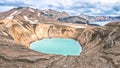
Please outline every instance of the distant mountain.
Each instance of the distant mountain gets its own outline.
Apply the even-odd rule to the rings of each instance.
[[[10,14],[14,16],[19,15],[24,16],[22,15],[26,16],[24,15],[31,16],[33,15],[33,17],[47,17],[52,19],[56,19],[57,21],[58,18],[62,18],[67,17],[70,15],[65,12],[61,12],[50,9],[46,10],[40,10],[28,7],[17,7],[19,8],[14,8],[8,11],[4,12],[0,12],[0,19],[2,19],[9,16]]]
[[[44,23],[48,22],[46,23],[57,22],[55,23],[59,22],[72,23],[84,24],[93,25],[97,25],[98,27],[98,24],[91,24],[88,22],[94,22],[109,21],[116,21],[120,20],[120,16],[115,17],[107,16],[90,16],[82,14],[81,14],[77,16],[72,16],[65,12],[61,12],[54,10],[50,9],[46,10],[40,10],[28,7],[17,7],[19,8],[14,8],[8,11],[4,12],[0,12],[0,20],[7,18],[12,19],[16,19],[24,21],[26,21],[32,24],[40,23]]]
[[[94,22],[107,21],[120,21],[120,16],[113,17],[111,16],[90,16],[82,14],[79,15],[79,16],[84,18],[88,20],[90,22]]]
[[[39,22],[39,23],[54,22],[62,22],[77,23],[82,24],[86,24],[89,22],[87,20],[81,17],[75,16],[71,16],[65,12],[61,12],[50,9],[46,10],[40,10],[28,7],[17,7],[19,8],[14,8],[10,10],[5,12],[1,12],[0,15],[0,19],[10,18],[11,19],[18,19],[24,21],[30,22],[31,24],[35,24]]]
[[[64,22],[68,22],[77,23],[84,24],[88,24],[89,22],[85,19],[81,17],[77,16],[70,16],[68,17],[62,18],[58,18],[59,21]]]
[[[6,18],[11,19],[15,19],[23,21],[26,21],[32,24],[40,23],[51,22],[57,22],[57,20],[49,18],[50,17],[47,17],[45,13],[44,12],[44,11],[36,9],[35,9],[28,7],[17,7],[19,8],[15,8],[5,12],[1,12],[0,15],[0,19],[5,19]]]
[[[69,17],[69,14],[65,12],[60,12],[55,10],[49,9],[47,10],[45,10],[41,11],[45,14],[43,15],[46,16],[50,18],[58,20],[56,19],[60,18]]]

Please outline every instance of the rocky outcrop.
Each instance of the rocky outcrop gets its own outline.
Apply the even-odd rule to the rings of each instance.
[[[81,29],[81,30],[82,31],[78,32],[79,29],[68,26],[55,24],[49,23],[47,24],[39,24],[37,25],[35,30],[37,37],[41,39],[44,38],[48,37],[51,38],[55,37],[66,38],[70,38],[75,39],[78,35],[80,33],[85,29]]]
[[[26,46],[29,47],[29,44],[34,41],[40,39],[47,38],[56,37],[65,38],[69,38],[76,39],[76,36],[77,38],[79,34],[86,28],[87,28],[87,25],[82,25],[78,24],[80,25],[74,24],[73,25],[71,24],[65,23],[61,24],[61,22],[60,22],[49,20],[49,22],[47,21],[43,21],[46,23],[41,23],[31,24],[30,22],[22,20],[23,19],[19,19],[13,18],[14,19],[6,18],[0,21],[1,23],[1,28],[2,32],[0,33],[5,33],[7,30],[7,34],[13,37],[13,38],[16,42]],[[75,26],[79,27],[81,28],[74,28]]]
[[[9,27],[8,26],[9,32],[9,34],[13,37],[16,42],[20,43],[29,47],[29,44],[34,41],[39,39],[48,38],[56,37],[63,38],[69,38],[76,39],[80,33],[85,29],[81,28],[81,29],[71,27],[69,26],[61,25],[53,23],[41,23],[33,25],[32,25],[27,22],[21,21],[22,22],[18,22],[13,24]],[[78,31],[79,29],[79,33]]]
[[[33,27],[28,24],[23,22],[24,23],[18,24],[19,23],[13,24],[10,28],[9,26],[9,31],[10,35],[14,38],[15,41],[24,45],[28,46],[31,41],[37,40],[37,36],[35,35],[34,30],[35,29],[31,28]]]

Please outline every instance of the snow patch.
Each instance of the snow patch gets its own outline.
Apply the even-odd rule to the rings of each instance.
[[[34,24],[35,22],[37,25],[38,21],[39,20],[34,20]]]
[[[2,31],[3,34],[7,36],[9,35],[6,33],[7,32]]]
[[[20,11],[17,13],[20,14],[22,12]]]
[[[82,26],[72,25],[64,24],[64,25],[76,28],[88,28],[86,26]]]
[[[14,18],[13,14],[14,15],[19,11],[15,11],[12,13],[7,17],[5,18],[9,19],[13,19]]]
[[[13,19],[15,17],[13,16],[8,16],[7,19]]]
[[[29,21],[27,16],[24,16],[24,19],[28,21]]]
[[[9,19],[13,19],[14,18],[13,14],[14,15],[19,11],[15,11],[7,17],[5,18]]]
[[[31,24],[37,24],[38,22],[38,20],[32,20],[34,21],[29,20],[27,16],[23,16],[25,17],[23,18]]]
[[[10,16],[11,16],[15,15],[18,11],[14,11]]]
[[[29,19],[30,24],[37,24],[38,22],[38,20],[30,21]]]
[[[70,27],[81,28],[87,28],[84,26],[72,26]]]
[[[34,10],[30,8],[29,11],[30,11],[34,13],[35,11]]]
[[[43,12],[44,14],[48,14],[47,13],[44,9]]]
[[[40,17],[40,13],[38,13],[39,18]]]

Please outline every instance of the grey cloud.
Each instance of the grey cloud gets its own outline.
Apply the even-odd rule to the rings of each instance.
[[[17,7],[22,6],[30,6],[35,7],[39,9],[54,9],[59,11],[63,11],[64,10],[69,13],[73,15],[84,14],[99,15],[109,15],[113,14],[117,15],[115,14],[120,14],[120,2],[115,4],[115,5],[108,4],[104,4],[98,1],[96,2],[91,2],[88,0],[80,1],[82,0],[73,0],[75,1],[69,0],[72,2],[71,5],[66,6],[65,4],[67,3],[60,3],[64,1],[65,0],[61,0],[61,2],[59,1],[53,1],[51,0],[51,4],[46,2],[50,2],[49,0],[16,0],[12,1],[8,0],[10,1],[6,0],[1,0],[0,2],[0,6],[13,6]]]
[[[22,6],[28,6],[30,5],[23,3],[25,2],[19,1],[12,1],[14,2],[5,0],[4,1],[0,1],[0,6],[13,6],[17,7]]]

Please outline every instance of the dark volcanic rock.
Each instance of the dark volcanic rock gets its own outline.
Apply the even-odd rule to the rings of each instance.
[[[89,22],[85,19],[81,17],[77,16],[68,16],[70,17],[61,18],[57,19],[60,20],[58,21],[65,22],[77,23],[82,24],[88,24]]]
[[[120,21],[120,16],[114,16],[116,17],[108,16],[92,16],[81,14],[79,16],[88,20],[90,21],[88,22],[94,22],[107,21]]]

